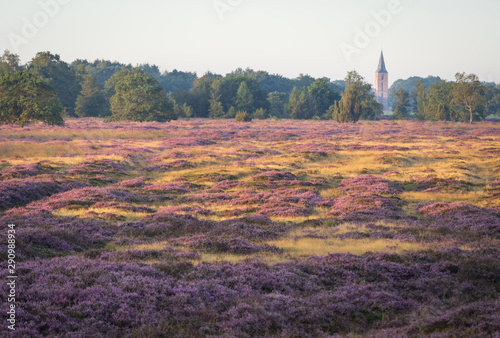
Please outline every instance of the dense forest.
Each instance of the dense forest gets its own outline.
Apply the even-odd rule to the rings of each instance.
[[[90,61],[78,59],[70,63],[62,61],[59,55],[41,51],[26,65],[21,64],[19,56],[6,51],[0,58],[0,122],[24,125],[32,121],[41,121],[51,124],[63,124],[65,117],[102,117],[110,121],[124,120],[139,121],[169,121],[178,117],[227,118],[243,120],[274,118],[311,119],[333,119],[339,122],[355,122],[361,119],[376,119],[383,114],[382,106],[376,102],[371,86],[356,72],[349,72],[345,80],[333,81],[327,78],[316,79],[308,75],[301,75],[293,80],[277,74],[240,68],[224,76],[208,72],[200,77],[195,73],[176,70],[161,72],[157,65],[144,64],[135,66],[114,61],[100,60]],[[436,77],[416,78],[395,81],[390,91],[395,118],[415,118],[427,120],[475,121],[500,111],[500,87],[493,84],[480,83],[475,75],[457,74],[457,82],[448,82]]]

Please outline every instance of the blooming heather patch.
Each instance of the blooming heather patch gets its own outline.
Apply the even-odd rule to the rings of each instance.
[[[207,139],[203,139],[191,137],[173,137],[162,143],[162,145],[168,149],[172,149],[179,148],[181,149],[189,147],[200,146],[207,146],[214,145],[218,142],[211,140]]]
[[[202,258],[196,252],[184,252],[170,247],[166,247],[158,250],[153,249],[147,250],[130,250],[108,251],[100,252],[98,258],[105,261],[117,262],[136,261],[151,261],[149,260],[167,261],[171,262],[173,261],[194,260]]]
[[[261,215],[272,217],[283,218],[287,218],[306,217],[310,216],[314,211],[310,208],[306,208],[287,203],[266,203],[259,209],[257,213]]]
[[[284,252],[284,250],[272,245],[264,244],[261,245],[253,244],[243,238],[237,237],[215,237],[204,235],[199,235],[190,237],[178,239],[176,242],[187,246],[191,248],[215,253],[248,254],[254,254],[260,252],[266,252],[280,254]]]
[[[0,210],[6,210],[28,204],[33,201],[36,201],[55,194],[76,188],[80,188],[84,185],[73,182],[65,182],[59,183],[55,181],[45,180],[34,181],[29,179],[20,180],[14,179],[15,180],[0,181]]]
[[[234,205],[258,204],[279,203],[291,203],[298,204],[309,207],[318,205],[320,203],[324,200],[317,192],[303,189],[278,188],[273,190],[260,192],[248,189],[239,191],[233,194],[236,196],[228,202]]]
[[[365,193],[383,195],[395,195],[400,193],[404,190],[399,185],[393,182],[386,179],[369,175],[366,175],[342,180],[340,185],[339,190],[346,194],[361,193]]]
[[[30,260],[36,257],[48,257],[83,251],[88,249],[102,247],[108,241],[110,241],[115,232],[113,228],[102,222],[89,219],[61,218],[57,218],[50,214],[34,213],[21,216],[10,216],[1,218],[0,221],[6,224],[16,224],[16,237],[17,247],[16,254],[20,260]],[[5,232],[2,236],[2,256],[6,255],[7,250],[3,250],[7,243]]]
[[[254,181],[273,182],[277,181],[296,180],[296,176],[289,172],[281,171],[269,171],[253,176],[252,179]]]
[[[210,191],[217,192],[221,191],[220,192],[234,188],[239,186],[243,186],[243,184],[244,183],[231,180],[224,180],[214,184],[210,189]]]
[[[0,177],[3,179],[16,179],[27,178],[31,177],[50,172],[52,171],[52,167],[44,165],[40,163],[36,163],[34,164],[16,165],[0,171]]]
[[[223,193],[217,193],[204,192],[196,194],[195,194],[185,198],[185,201],[190,202],[195,202],[207,204],[223,204],[227,202],[228,201],[233,199],[233,196],[230,195],[222,192]]]
[[[427,334],[464,331],[481,333],[498,328],[498,302],[495,298],[495,281],[470,278],[471,274],[478,276],[490,274],[490,269],[499,263],[497,257],[443,251],[413,254],[378,254],[361,257],[345,254],[337,254],[270,266],[260,262],[183,265],[184,271],[175,271],[160,265],[149,266],[128,261],[138,258],[165,257],[175,266],[176,259],[171,256],[172,250],[154,251],[102,254],[104,259],[117,259],[125,262],[117,263],[79,257],[70,257],[21,263],[17,271],[25,277],[19,281],[22,291],[17,303],[23,310],[23,325],[20,329],[23,335],[68,335],[99,336],[139,335],[148,336],[169,335],[260,336],[276,335],[321,336],[344,335],[354,332],[360,334],[392,332],[398,328],[403,335],[410,335],[421,327]],[[438,305],[434,312],[429,312],[424,318],[417,316],[420,309]],[[408,327],[399,323],[409,316],[415,318]],[[0,278],[4,278],[6,271],[1,271]]]
[[[440,202],[426,205],[419,208],[418,211],[431,219],[434,226],[444,226],[459,230],[464,229],[469,229],[479,233],[481,235],[500,237],[500,214],[492,209],[481,208],[467,203],[448,203]]]
[[[436,192],[449,192],[468,191],[468,186],[464,183],[456,180],[450,179],[444,179],[433,177],[424,177],[422,178],[418,178],[415,182],[415,187],[411,190],[415,191]]]
[[[142,176],[135,179],[121,181],[118,185],[118,186],[126,188],[140,188],[142,187],[152,185],[146,182],[148,179],[145,177]]]
[[[342,196],[333,200],[332,203],[331,211],[326,214],[329,216],[341,216],[345,218],[345,220],[359,220],[370,221],[388,218],[397,219],[405,216],[401,207],[406,203],[400,199],[369,194],[354,194],[352,195]],[[344,217],[349,215],[349,218]]]
[[[464,336],[477,337],[494,336],[499,332],[500,224],[498,144],[500,128],[495,122],[481,122],[471,125],[459,123],[396,121],[361,121],[355,124],[339,124],[332,121],[254,120],[250,125],[227,120],[191,119],[163,123],[103,122],[99,119],[69,119],[64,128],[33,124],[24,128],[0,125],[0,224],[16,224],[17,313],[19,320],[17,337],[219,337]],[[0,257],[6,262],[7,231],[0,233]],[[360,254],[307,255],[330,252],[335,245]],[[6,325],[0,325],[0,336],[9,336]],[[0,280],[7,280],[7,269],[0,269]],[[6,302],[0,303],[0,311],[7,314]]]
[[[38,209],[55,210],[70,207],[70,206],[77,207],[89,207],[99,202],[122,202],[135,203],[143,201],[138,195],[122,190],[117,190],[108,188],[92,187],[75,189],[66,192],[53,195],[45,200],[34,202],[28,205],[27,208],[32,209]]]
[[[175,184],[162,184],[160,185],[152,184],[144,187],[143,191],[158,193],[167,193],[182,194],[187,193],[190,191],[189,187],[185,185]]]
[[[90,160],[92,161],[87,161],[83,163],[73,167],[67,170],[67,174],[78,175],[98,175],[106,173],[114,173],[114,174],[127,171],[127,169],[124,164],[118,163],[114,162],[116,161],[106,160]]]

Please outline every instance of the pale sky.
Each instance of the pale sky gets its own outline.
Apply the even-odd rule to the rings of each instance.
[[[500,82],[500,0],[197,0],[0,0],[0,50],[8,49],[20,55],[23,62],[29,61],[38,51],[50,51],[61,56],[64,61],[71,62],[76,59],[108,59],[131,64],[149,63],[158,65],[162,71],[171,70],[196,71],[200,77],[207,71],[225,74],[239,67],[266,71],[294,78],[301,73],[334,79],[343,79],[349,70],[355,69],[372,84],[381,49],[383,49],[391,82],[401,78],[432,75],[452,80],[456,72],[476,73],[484,81]]]

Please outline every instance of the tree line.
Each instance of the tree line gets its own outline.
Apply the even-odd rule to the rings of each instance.
[[[483,120],[490,115],[494,115],[500,113],[500,86],[493,83],[481,83],[477,75],[473,74],[457,73],[455,76],[455,81],[449,81],[438,79],[426,84],[423,79],[418,80],[410,91],[400,88],[393,92],[393,109],[395,118],[416,118],[420,120],[439,121],[437,120],[451,121],[472,122]]]
[[[238,69],[224,76],[208,72],[199,78],[196,73],[176,71],[161,72],[156,65],[144,64],[135,66],[104,60],[87,61],[79,59],[69,64],[61,60],[59,55],[40,51],[28,64],[22,65],[19,56],[6,51],[0,58],[0,123],[15,123],[23,125],[32,121],[42,121],[49,124],[63,125],[65,117],[102,117],[109,121],[129,120],[134,121],[169,121],[178,117],[227,118],[248,121],[252,119],[280,118],[307,119],[332,119],[342,123],[355,122],[361,119],[375,119],[383,114],[383,107],[374,98],[372,87],[355,71],[349,72],[344,80],[332,81],[327,78],[315,78],[302,74],[294,79],[262,71]],[[428,114],[413,113],[420,96],[410,93],[407,98],[399,91],[394,94],[396,117],[421,116],[429,120]],[[428,105],[433,88],[425,88],[426,112],[435,108]],[[490,112],[493,106],[488,103],[487,106]],[[436,109],[441,112],[450,107]]]

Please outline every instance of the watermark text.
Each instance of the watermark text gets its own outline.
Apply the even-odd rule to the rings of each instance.
[[[17,284],[16,261],[16,233],[14,224],[9,224],[7,232],[8,250],[8,270],[7,283],[8,289],[7,294],[7,298],[9,305],[9,309],[7,312],[7,325],[9,330],[14,331],[16,330],[16,288]]]
[[[23,45],[27,44],[30,40],[35,38],[43,28],[49,24],[50,20],[59,14],[61,7],[67,4],[73,0],[41,0],[38,2],[40,9],[30,17],[23,17],[21,20],[21,27],[19,32],[10,32],[8,35],[8,39],[11,45],[12,51],[15,53],[19,53],[19,48]]]

